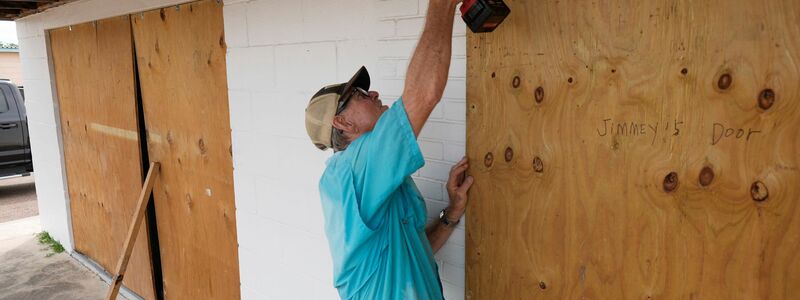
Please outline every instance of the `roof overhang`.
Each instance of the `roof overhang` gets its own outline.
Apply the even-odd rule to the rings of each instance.
[[[0,20],[7,21],[11,21],[30,15],[42,12],[50,8],[58,6],[76,0],[0,0]]]

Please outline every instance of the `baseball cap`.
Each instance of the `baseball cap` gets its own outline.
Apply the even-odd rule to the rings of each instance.
[[[330,85],[321,88],[311,99],[305,111],[305,123],[308,134],[313,144],[322,151],[332,147],[332,121],[339,107],[344,107],[352,97],[342,97],[351,95],[353,88],[358,87],[369,91],[370,78],[366,68],[363,65],[352,77],[348,82]]]

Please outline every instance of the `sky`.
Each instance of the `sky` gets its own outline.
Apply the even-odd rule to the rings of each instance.
[[[15,22],[11,21],[0,21],[0,42],[13,43],[18,44],[18,40],[17,38]]]

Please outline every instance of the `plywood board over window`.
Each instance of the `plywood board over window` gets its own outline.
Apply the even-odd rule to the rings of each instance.
[[[793,0],[610,1],[507,1],[513,13],[494,33],[468,34],[467,151],[475,180],[468,209],[466,275],[467,299],[792,299],[800,293],[800,114],[800,2]]]
[[[231,133],[229,118],[225,57],[226,49],[223,32],[222,4],[212,0],[195,2],[131,15],[133,28],[148,139],[147,143],[150,160],[161,163],[161,172],[153,190],[156,210],[165,295],[166,299],[238,299],[240,291],[231,150]]]
[[[130,21],[128,15],[50,30],[49,35],[57,92],[70,203],[71,222],[76,250],[91,258],[107,270],[112,270],[122,250],[127,231],[142,183],[142,165],[137,116],[136,95]],[[147,225],[138,234],[131,258],[129,270],[122,283],[145,299],[155,299]]]

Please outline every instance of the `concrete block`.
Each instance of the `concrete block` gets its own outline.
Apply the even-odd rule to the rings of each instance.
[[[254,93],[252,99],[253,130],[260,135],[264,134],[271,135],[289,137],[300,139],[308,139],[307,132],[305,126],[305,115],[304,111],[310,99],[305,96],[298,93]]]
[[[21,38],[19,38],[19,54],[21,59],[38,58],[46,58],[47,56],[46,40],[44,36],[40,35]]]
[[[459,36],[453,38],[452,45],[451,55],[456,56],[466,56],[466,36]]]
[[[461,267],[464,267],[465,251],[464,247],[449,243],[444,245],[436,255],[436,257],[442,260],[446,264],[444,265],[450,264]],[[461,223],[465,222],[462,219]]]
[[[236,48],[228,49],[226,58],[228,87],[232,90],[239,90],[260,91],[271,90],[275,88],[276,76],[275,51],[274,47],[268,46],[260,47]]]
[[[313,200],[311,197],[303,198],[303,191],[299,191],[296,186],[292,186],[291,181],[271,179],[269,178],[258,178],[256,181],[256,187],[257,207],[259,214],[268,219],[276,221],[288,226],[297,227],[303,226],[303,222],[307,219],[305,209],[308,205],[306,203]]]
[[[290,43],[303,42],[303,22],[302,1],[259,0],[255,0],[246,4],[247,8],[248,40],[250,45],[270,45],[284,43]]]
[[[53,126],[55,125],[55,109],[52,104],[44,101],[36,101],[26,100],[25,105],[27,115],[29,124],[43,124]]]
[[[397,20],[396,29],[396,36],[419,36],[422,32],[424,25],[425,20],[424,17],[416,17],[414,18],[405,18]]]
[[[323,282],[318,284],[315,293],[314,299],[327,300],[336,300],[340,299],[338,292],[333,286],[333,284],[329,282]]]
[[[367,0],[346,0],[332,1],[302,0],[303,21],[302,25],[303,31],[303,42],[339,40],[340,39],[360,39],[367,38],[372,30],[372,26],[377,22],[377,18],[370,10]]]
[[[453,29],[453,36],[465,36],[466,34],[467,26],[465,22],[463,20],[460,14],[460,10],[457,10],[457,13],[455,17]]]
[[[375,78],[386,79],[398,79],[397,74],[397,64],[396,60],[379,60],[377,64],[378,71]]]
[[[445,103],[440,101],[434,108],[431,113],[429,117],[429,120],[440,120],[444,118],[444,108],[443,110],[444,104]]]
[[[449,79],[444,91],[443,97],[451,99],[464,100],[466,99],[466,81],[458,79]]]
[[[50,165],[57,165],[61,170],[61,158],[62,154],[59,143],[60,133],[60,127],[46,124],[33,124],[29,123],[29,133],[31,144],[31,150],[34,162],[41,160],[46,161]],[[48,169],[36,169],[38,174]],[[56,176],[61,176],[60,170],[59,172]]]
[[[242,283],[241,290],[241,299],[244,300],[272,300],[274,299],[257,291],[253,289],[249,288],[249,286],[253,286],[253,284],[248,284]],[[240,275],[240,277],[244,277],[244,275]]]
[[[465,145],[456,143],[445,143],[444,148],[444,160],[450,162],[454,163],[460,161],[464,157],[465,153]]]
[[[15,22],[16,26],[17,36],[19,40],[31,37],[38,36],[44,39],[44,31],[41,22],[37,22],[34,18],[34,16],[30,16],[25,18],[20,19]]]
[[[444,117],[448,120],[466,122],[466,102],[451,102],[447,102],[439,103],[444,105]]]
[[[440,182],[434,181],[428,179],[422,178],[414,178],[415,183],[419,190],[422,196],[427,200],[435,200],[442,201],[443,199],[442,186],[444,185]]]
[[[452,57],[448,75],[451,78],[466,78],[466,57]]]
[[[444,146],[441,142],[437,142],[425,140],[419,140],[418,143],[423,155],[427,159],[432,159],[441,160],[443,157],[443,150]]]
[[[392,37],[396,35],[396,20],[385,20],[383,21],[378,21],[374,27],[376,37],[383,38]]]
[[[230,125],[232,130],[237,131],[250,130],[252,126],[252,121],[253,109],[251,103],[251,92],[240,90],[229,90],[229,99]]]
[[[417,44],[418,40],[414,38],[408,39],[401,39],[381,40],[377,42],[377,53],[380,53],[379,58],[409,58],[412,54]]]
[[[58,101],[58,99],[54,99],[53,89],[51,85],[51,81],[48,79],[29,79],[24,82],[25,92],[25,97],[26,107],[28,102],[46,102],[52,105],[54,103]]]
[[[410,58],[412,54],[409,54],[409,57],[404,59],[399,59],[395,60],[397,64],[396,66],[397,70],[397,77],[400,79],[405,79],[410,61]]]
[[[444,263],[444,267],[441,271],[441,279],[458,287],[461,287],[465,286],[465,273],[464,266],[458,266],[448,263]]]
[[[453,166],[441,162],[433,161],[426,161],[425,166],[420,169],[420,176],[422,177],[440,181],[445,182],[448,180],[450,168]]]
[[[231,4],[226,1],[223,11],[224,29],[226,43],[229,48],[233,48],[248,47],[248,33],[247,16],[246,12],[247,8],[247,3],[243,3]]]
[[[465,124],[442,122],[433,120],[429,120],[425,125],[422,130],[420,137],[428,139],[436,139],[455,142],[465,143],[465,135],[466,131]]]
[[[275,50],[276,69],[278,89],[286,91],[308,92],[312,93],[317,91],[324,86],[333,83],[332,80],[337,76],[336,66],[337,62],[336,53],[336,44],[332,42],[327,42],[323,43],[312,43],[291,45],[277,46]]]
[[[447,299],[464,299],[465,297],[464,286],[460,286],[447,282],[443,282],[443,288],[444,298]]]
[[[24,81],[33,80],[48,80],[50,76],[48,63],[46,58],[28,58],[24,59],[20,59],[22,67],[21,73]]]
[[[331,258],[327,241],[324,237],[310,235],[304,232],[296,231],[290,231],[290,234],[285,237],[288,239],[284,241],[285,249],[285,263],[294,267],[296,271],[302,274],[307,274],[309,276],[321,281],[329,282],[333,282],[333,275],[331,271],[333,268],[333,263]]]
[[[366,66],[370,74],[372,79],[379,78],[380,68],[378,65],[378,53],[374,51],[375,41],[362,39],[360,40],[352,40],[340,41],[336,43],[336,60],[337,74],[335,78],[328,78],[328,83],[337,83],[344,82],[350,79],[357,70],[362,66]]]
[[[257,207],[257,200],[255,192],[255,177],[249,173],[234,170],[234,185],[235,201],[237,216],[241,214],[251,214],[255,215],[258,214]]]
[[[379,0],[375,2],[376,10],[377,15],[381,17],[413,16],[419,14],[419,5],[418,0]]]
[[[379,92],[381,99],[384,99],[383,95],[402,95],[403,89],[404,91],[405,81],[400,79],[373,79],[371,89]]]

